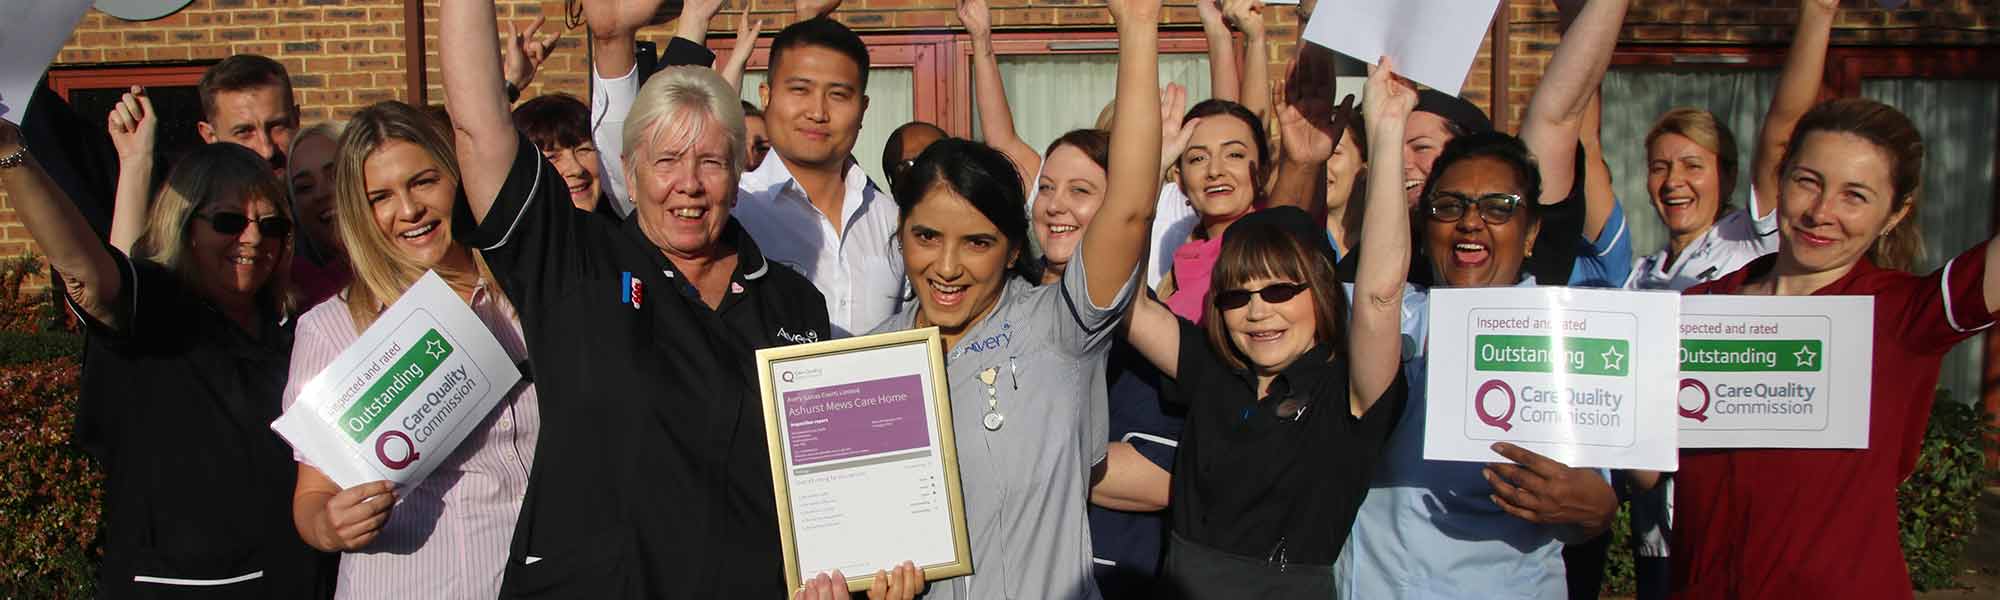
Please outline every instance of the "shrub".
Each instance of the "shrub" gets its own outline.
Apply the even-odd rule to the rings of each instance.
[[[71,440],[78,397],[78,360],[68,357],[0,368],[0,597],[91,597],[94,593],[94,576],[101,549],[96,547],[102,508],[102,476],[95,464]]]
[[[1977,505],[1983,487],[1995,474],[1986,464],[1986,451],[1999,429],[1990,416],[1977,407],[1959,403],[1940,390],[1928,427],[1915,473],[1899,489],[1901,541],[1914,587],[1920,591],[1955,587],[1960,562],[1968,542],[1977,529],[1978,514]]]

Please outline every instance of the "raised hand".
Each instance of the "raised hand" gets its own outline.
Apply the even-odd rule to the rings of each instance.
[[[583,5],[583,13],[594,37],[613,37],[634,32],[651,22],[658,12],[663,0],[579,0]]]
[[[1160,169],[1163,174],[1177,162],[1178,158],[1190,142],[1200,118],[1183,121],[1187,100],[1187,93],[1184,87],[1177,83],[1171,83],[1161,89],[1160,95],[1162,134],[1162,148],[1160,160]]]
[[[1224,10],[1231,24],[1244,33],[1246,37],[1254,39],[1263,39],[1265,32],[1265,24],[1262,12],[1264,8],[1264,0],[1228,0]]]
[[[1281,104],[1278,113],[1278,122],[1281,133],[1281,148],[1285,156],[1284,160],[1302,163],[1323,163],[1331,157],[1340,137],[1344,133],[1343,124],[1335,123],[1332,117],[1326,115],[1337,114],[1326,106],[1303,106],[1299,104]],[[1351,106],[1353,95],[1348,95],[1346,104]],[[1309,100],[1316,104],[1325,104],[1317,100]]]
[[[736,37],[729,56],[723,63],[722,75],[729,84],[740,92],[742,87],[742,81],[748,63],[764,24],[763,19],[751,19],[750,14],[751,3],[746,1],[737,21]]]
[[[1408,81],[1394,74],[1394,65],[1391,57],[1383,56],[1377,64],[1369,67],[1363,105],[1364,119],[1370,127],[1387,122],[1403,123],[1413,110],[1417,102],[1417,94]]]
[[[1515,445],[1503,442],[1492,445],[1494,450],[1513,462],[1490,464],[1482,473],[1495,490],[1492,500],[1509,514],[1533,523],[1580,525],[1591,531],[1607,526],[1617,506],[1616,493],[1596,470],[1573,468]]]
[[[392,483],[385,481],[376,481],[345,489],[327,500],[323,526],[330,536],[331,548],[341,551],[353,551],[362,549],[372,543],[386,523],[396,498]]]
[[[1141,23],[1157,25],[1161,16],[1161,0],[1108,0],[1107,4],[1115,23],[1122,24],[1131,23],[1136,24]]]
[[[842,0],[795,0],[795,14],[799,20],[803,20],[830,15],[840,6]]]
[[[541,66],[553,52],[556,42],[565,32],[559,31],[543,35],[539,33],[546,20],[546,16],[538,16],[525,31],[520,30],[512,23],[508,23],[508,40],[504,46],[503,77],[506,81],[514,84],[517,89],[524,89],[534,80]]]
[[[991,15],[986,0],[960,0],[957,5],[957,14],[971,37],[975,39],[983,39],[990,40],[992,32]]]
[[[1196,0],[1196,6],[1199,18],[1205,26],[1212,23],[1221,24],[1226,22],[1226,17],[1220,4],[1220,0]]]
[[[107,116],[107,126],[117,154],[121,160],[142,156],[150,156],[154,148],[157,126],[157,119],[148,95],[142,87],[134,85],[123,95]]]

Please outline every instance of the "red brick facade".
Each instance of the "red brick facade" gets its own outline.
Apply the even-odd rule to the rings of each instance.
[[[259,53],[281,60],[292,72],[306,121],[339,119],[371,103],[388,99],[410,100],[407,46],[411,32],[405,0],[198,0],[165,19],[129,23],[92,10],[57,57],[57,67],[170,65],[221,58],[233,53]],[[1623,37],[1628,44],[1757,47],[1780,54],[1797,15],[1797,0],[1646,0],[1631,9]],[[1846,0],[1850,7],[1841,17],[1833,37],[1835,45],[1990,46],[2000,42],[2000,3],[1977,0],[1910,0],[1902,10],[1881,10],[1870,0]],[[1556,42],[1554,4],[1540,0],[1505,0],[1503,15],[1507,45],[1504,124],[1516,122]],[[952,0],[849,0],[835,16],[864,33],[943,32],[957,27]],[[1109,30],[1109,13],[1092,0],[991,0],[999,30]],[[582,51],[585,35],[581,25],[569,33],[528,94],[557,90],[584,95],[587,59]],[[726,0],[724,13],[713,25],[718,37],[731,36],[740,2],[751,1],[753,14],[767,21],[766,35],[790,20],[790,2],[775,0]],[[1299,28],[1291,6],[1273,6],[1266,11],[1276,77],[1296,45]],[[500,16],[523,24],[544,14],[551,30],[568,23],[565,0],[499,0]],[[427,102],[441,102],[442,94],[435,56],[437,0],[422,0]],[[1468,77],[1465,96],[1482,105],[1493,106],[1493,45],[1490,38]],[[26,234],[0,197],[0,255],[15,255],[28,248]],[[1199,25],[1191,2],[1169,0],[1168,28],[1193,29]],[[641,38],[664,43],[671,26],[654,26]]]

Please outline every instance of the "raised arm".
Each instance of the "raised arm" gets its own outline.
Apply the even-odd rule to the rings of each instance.
[[[1590,0],[1564,35],[1533,93],[1519,135],[1537,159],[1543,187],[1540,203],[1554,204],[1567,198],[1576,184],[1575,154],[1585,113],[1591,96],[1598,87],[1609,63],[1630,0]]]
[[[742,81],[763,25],[763,19],[751,19],[750,14],[751,3],[746,1],[737,22],[735,41],[721,74],[731,87],[740,93],[742,89]]]
[[[1601,138],[1601,120],[1602,104],[1601,93],[1593,91],[1588,102],[1580,134],[1585,170],[1583,177],[1585,206],[1584,239],[1597,241],[1607,223],[1617,202],[1614,184],[1603,150]]]
[[[818,17],[828,16],[840,6],[843,0],[795,0],[794,5],[795,16],[797,20],[805,20]]]
[[[986,0],[960,0],[956,10],[972,41],[972,55],[977,93],[975,97],[979,110],[980,127],[987,144],[1003,153],[1015,164],[1026,189],[1034,189],[1041,164],[1041,157],[1037,151],[1020,138],[1015,128],[993,44],[990,12]]]
[[[1831,31],[1838,9],[1838,0],[1802,0],[1800,17],[1776,93],[1759,133],[1757,148],[1753,154],[1752,173],[1753,196],[1758,199],[1755,217],[1762,218],[1776,210],[1780,178],[1779,168],[1791,136],[1798,122],[1815,103],[1819,95]]]
[[[1226,23],[1224,13],[1219,0],[1194,0],[1208,47],[1211,81],[1212,98],[1237,102],[1240,98],[1240,82],[1238,66],[1235,57],[1234,39]]]
[[[636,32],[657,13],[662,0],[581,0],[591,39],[593,68],[600,77],[617,78],[630,73],[636,66]]]
[[[1162,123],[1154,117],[1161,112],[1161,95],[1157,90],[1160,0],[1111,0],[1109,7],[1118,28],[1120,51],[1116,83],[1115,116],[1111,136],[1111,150],[1105,199],[1081,241],[1087,272],[1090,301],[1096,306],[1111,306],[1123,286],[1132,279],[1137,265],[1146,252],[1159,191],[1158,169],[1162,146]]]
[[[1410,222],[1401,180],[1395,177],[1369,177],[1360,241],[1349,337],[1351,413],[1358,417],[1366,412],[1393,384],[1400,364],[1403,291],[1411,254]],[[1370,70],[1363,107],[1372,160],[1377,173],[1401,173],[1404,125],[1416,102],[1416,91],[1394,74],[1392,59],[1385,57]]]
[[[1268,116],[1272,108],[1269,73],[1269,54],[1263,13],[1264,0],[1229,0],[1225,9],[1230,21],[1245,34],[1245,46],[1240,93],[1240,103],[1260,117]]]
[[[0,167],[0,188],[6,192],[9,203],[53,268],[59,272],[70,298],[74,299],[82,310],[98,321],[115,329],[125,326],[130,308],[119,304],[122,280],[114,258],[76,207],[42,169],[33,156],[24,150],[25,141],[19,127],[11,121],[0,119],[0,158],[18,156],[23,160],[12,167]]]
[[[439,45],[447,108],[455,130],[457,158],[461,173],[461,182],[475,220],[483,221],[504,182],[516,153],[519,136],[512,123],[499,64],[494,58],[499,55],[497,27],[493,0],[443,0],[440,12]]]
[[[107,115],[107,126],[119,160],[119,170],[109,237],[111,245],[129,254],[133,245],[144,231],[150,205],[149,193],[153,170],[157,119],[149,98],[142,87],[132,86]]]
[[[721,0],[688,0],[683,3],[682,12],[677,20],[676,29],[676,37],[688,40],[700,45],[705,45],[709,26],[714,16],[720,12]]]

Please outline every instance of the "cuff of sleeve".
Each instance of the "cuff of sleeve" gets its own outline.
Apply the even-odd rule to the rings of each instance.
[[[1768,236],[1776,233],[1778,225],[1777,220],[1777,211],[1773,210],[1769,215],[1760,217],[1759,209],[1762,202],[1753,189],[1749,196],[1748,216],[1752,224],[1753,232],[1760,237]]]
[[[1158,435],[1135,431],[1124,434],[1121,440],[1132,445],[1134,449],[1151,462],[1168,472],[1172,471],[1178,441],[1173,439]]]
[[[69,285],[59,282],[56,286],[65,305],[86,328],[96,333],[112,337],[120,337],[129,336],[139,322],[138,306],[139,280],[136,268],[129,257],[115,247],[107,245],[106,249],[111,255],[118,271],[120,282],[120,298],[116,301],[125,303],[127,323],[123,332],[113,328],[93,316],[71,295]]]
[[[1995,321],[1995,315],[1986,311],[1987,302],[1984,296],[1984,271],[1992,266],[1986,264],[1986,248],[1990,242],[1981,242],[1947,262],[1941,279],[1944,310],[1949,324],[1955,330],[1962,333],[1969,333],[1990,327]]]
[[[1627,224],[1622,206],[1614,201],[1612,211],[1604,228],[1600,230],[1598,238],[1592,242],[1592,251],[1599,257],[1607,256],[1613,252],[1622,238],[1626,235]]]
[[[708,67],[714,64],[716,57],[715,53],[702,45],[680,37],[675,37],[670,40],[663,56],[663,66],[697,66]]]
[[[483,251],[492,250],[505,245],[525,216],[540,186],[545,164],[531,142],[522,135],[517,144],[517,153],[506,179],[484,220],[475,220],[470,213],[469,203],[463,200],[463,191],[454,211],[455,236],[466,244]],[[469,228],[464,225],[477,223]]]

